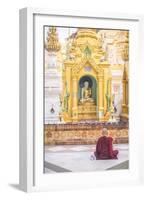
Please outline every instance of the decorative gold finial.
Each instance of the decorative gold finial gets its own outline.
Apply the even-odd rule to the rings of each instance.
[[[47,51],[52,52],[50,51],[55,51],[55,52],[59,51],[61,47],[58,39],[58,35],[57,32],[56,27],[50,27],[49,30],[47,38],[47,41],[45,46],[47,50]]]

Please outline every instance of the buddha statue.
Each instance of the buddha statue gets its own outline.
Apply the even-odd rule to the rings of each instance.
[[[81,103],[86,102],[93,102],[92,94],[92,90],[89,86],[89,82],[87,81],[86,80],[83,84],[82,90],[81,93],[81,97],[80,101]]]

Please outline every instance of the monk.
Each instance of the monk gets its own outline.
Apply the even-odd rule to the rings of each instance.
[[[102,131],[102,135],[98,140],[96,146],[96,151],[94,153],[97,160],[102,159],[102,160],[105,159],[117,159],[117,156],[119,152],[117,151],[119,150],[113,150],[113,143],[112,145],[113,138],[108,136],[108,130],[105,128],[103,128]]]

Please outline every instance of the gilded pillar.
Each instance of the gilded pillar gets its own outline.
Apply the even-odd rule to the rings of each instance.
[[[128,92],[128,80],[126,80],[126,104],[128,107],[128,94],[127,96]]]
[[[104,115],[106,113],[107,109],[107,101],[106,96],[108,89],[107,85],[108,87],[107,77],[107,70],[104,77]]]
[[[109,94],[111,98],[112,86],[112,78],[109,78]]]
[[[123,106],[126,106],[126,80],[123,80]]]
[[[66,68],[66,82],[68,83],[67,88],[68,86],[69,96],[69,117],[71,117],[72,102],[72,95],[70,94],[71,90],[71,67],[69,64]]]
[[[125,70],[124,73],[122,84],[123,86],[123,97],[122,112],[124,114],[128,114],[128,80],[126,78],[126,70],[124,69]]]
[[[108,97],[110,98],[110,102],[108,104],[109,107],[107,107],[107,112],[110,108],[112,103],[112,94],[111,96],[112,88],[112,78],[109,77],[108,80]]]
[[[126,71],[128,71],[128,67],[129,53],[129,34],[128,30],[125,34],[126,39],[124,43],[122,52],[121,53],[122,59],[124,62],[124,70],[122,83],[123,87],[123,96],[122,111],[122,115],[126,117],[127,119],[128,117],[128,102],[129,104],[128,95],[129,95],[128,92],[129,92],[128,89],[129,89],[128,84],[128,75]]]
[[[98,84],[99,82],[98,86],[99,84],[98,91],[98,103],[99,117],[99,121],[103,121],[104,115],[104,78],[103,74],[100,74],[98,77]]]
[[[126,108],[127,106],[126,111],[128,115],[129,109],[129,91],[128,78],[126,81]]]
[[[129,107],[128,109],[129,102],[129,98],[128,100],[129,96],[129,93],[128,89],[129,91],[128,78],[126,81],[126,112],[128,115]]]
[[[72,117],[73,121],[77,121],[78,119],[78,93],[77,95],[78,91],[78,87],[77,83],[78,85],[77,77],[73,77],[72,80]]]

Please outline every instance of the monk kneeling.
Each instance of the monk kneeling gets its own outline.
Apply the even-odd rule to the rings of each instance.
[[[94,152],[96,159],[117,159],[118,151],[119,150],[113,150],[113,143],[112,145],[113,138],[108,136],[108,131],[105,127],[102,131],[102,135],[98,140],[96,146],[96,151]]]

